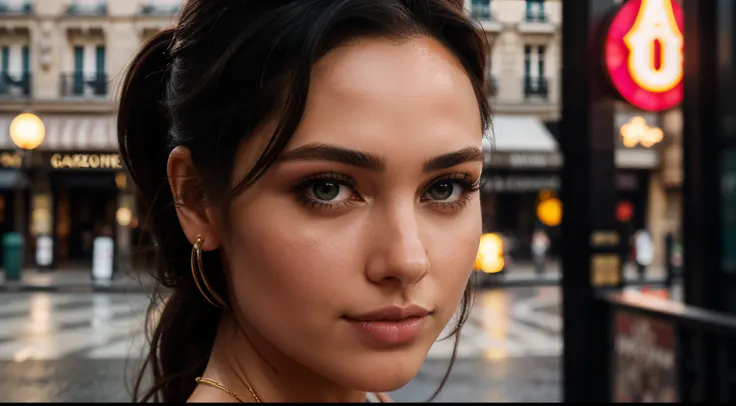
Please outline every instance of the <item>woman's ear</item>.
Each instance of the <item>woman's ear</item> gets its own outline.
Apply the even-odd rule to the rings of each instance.
[[[170,153],[167,165],[167,172],[169,184],[173,196],[178,218],[183,231],[190,243],[194,244],[200,234],[204,239],[201,249],[207,251],[218,249],[221,243],[216,223],[215,211],[207,206],[208,202],[207,196],[202,186],[203,182],[192,161],[189,149],[179,145]]]

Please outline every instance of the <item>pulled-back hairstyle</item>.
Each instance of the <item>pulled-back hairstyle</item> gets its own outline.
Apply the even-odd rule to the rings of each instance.
[[[147,317],[146,332],[150,347],[133,389],[134,401],[186,402],[196,386],[195,378],[204,371],[212,348],[221,310],[210,305],[198,291],[190,271],[189,254],[191,246],[178,222],[173,196],[167,181],[167,159],[174,146],[183,146],[189,149],[194,167],[203,181],[199,183],[210,203],[226,207],[232,197],[257,181],[282,151],[302,119],[306,103],[312,65],[330,50],[350,40],[368,36],[402,40],[421,35],[432,37],[444,44],[462,63],[475,90],[484,129],[489,126],[489,106],[484,91],[486,48],[482,30],[465,16],[462,0],[187,0],[183,6],[178,25],[155,35],[139,50],[126,75],[121,96],[118,121],[119,147],[127,169],[137,188],[147,213],[146,228],[154,235],[158,256],[156,276],[159,287],[153,297]],[[230,187],[235,151],[262,124],[271,117],[277,120],[276,130],[252,169],[235,188]],[[217,253],[204,253],[204,262],[212,285],[226,300],[223,264]],[[457,327],[450,336],[456,336],[468,315],[471,289],[469,284],[464,296]],[[440,389],[450,372],[449,367]]]

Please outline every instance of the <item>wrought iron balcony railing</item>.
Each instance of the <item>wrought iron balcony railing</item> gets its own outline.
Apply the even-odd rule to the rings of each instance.
[[[490,4],[474,4],[471,6],[470,15],[471,17],[483,20],[491,20],[492,18],[490,10]]]
[[[144,4],[141,9],[141,14],[149,16],[172,16],[178,14],[180,10],[180,5],[168,6],[164,5],[148,4]]]
[[[30,1],[26,1],[19,4],[16,2],[10,2],[6,0],[0,0],[0,15],[29,15],[33,13],[33,5]]]
[[[67,14],[71,15],[80,16],[102,16],[107,15],[107,3],[102,1],[96,4],[85,4],[73,2],[68,6],[67,10]]]
[[[536,96],[547,97],[549,92],[548,83],[547,78],[543,77],[530,77],[528,76],[524,78],[524,91],[525,97]]]
[[[525,16],[524,21],[530,23],[546,23],[550,22],[548,17],[545,13],[541,12],[526,12]]]
[[[61,86],[60,93],[61,97],[105,97],[108,93],[108,84],[107,75],[103,73],[97,74],[71,73],[73,74],[61,74]]]
[[[0,98],[17,97],[29,97],[31,94],[31,73],[27,72],[15,74],[4,72],[0,72]]]

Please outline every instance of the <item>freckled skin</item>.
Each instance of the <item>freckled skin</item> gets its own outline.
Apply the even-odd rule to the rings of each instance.
[[[235,199],[230,206],[228,230],[219,237],[229,269],[230,293],[238,320],[257,352],[277,370],[305,374],[295,382],[326,382],[357,391],[392,391],[414,379],[429,349],[458,307],[472,269],[481,233],[481,214],[478,192],[471,192],[461,209],[441,210],[421,200],[429,184],[441,175],[467,173],[479,178],[483,163],[469,162],[445,170],[424,174],[423,165],[427,159],[471,146],[481,148],[481,118],[473,88],[459,60],[435,39],[419,37],[401,42],[379,39],[362,39],[335,49],[315,64],[305,116],[286,151],[311,143],[327,144],[378,155],[387,163],[384,172],[372,172],[332,162],[316,161],[289,162],[276,165],[250,189]],[[434,312],[425,322],[419,338],[408,344],[389,348],[374,348],[358,338],[354,328],[341,316],[368,312],[390,305],[418,304]],[[348,207],[326,212],[299,204],[292,187],[303,178],[321,172],[341,173],[355,181],[353,194],[361,198]],[[252,152],[268,135],[268,124],[254,141],[240,150],[233,178],[234,183],[252,166]],[[263,380],[268,373],[250,372],[251,381]]]

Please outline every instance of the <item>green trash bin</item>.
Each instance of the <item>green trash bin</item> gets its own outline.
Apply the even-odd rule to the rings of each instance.
[[[5,271],[5,281],[20,281],[21,271],[23,265],[23,248],[24,244],[23,237],[20,233],[7,233],[3,235],[3,267]]]

